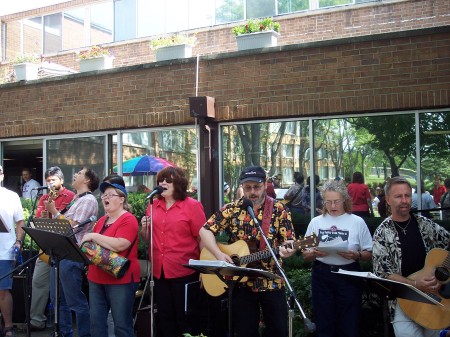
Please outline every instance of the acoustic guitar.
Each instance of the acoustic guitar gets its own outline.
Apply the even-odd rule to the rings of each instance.
[[[242,240],[240,240],[228,245],[219,243],[218,244],[220,250],[230,256],[236,266],[244,267],[249,264],[256,261],[262,260],[271,256],[270,250],[259,251],[251,254],[248,246],[246,242]],[[227,286],[221,279],[214,274],[202,274],[202,282],[207,293],[212,296],[219,296],[225,293]],[[319,242],[318,237],[314,234],[286,245],[287,247],[295,249],[303,249],[317,246]],[[213,261],[217,260],[213,254],[205,247],[202,250],[200,256],[200,260],[206,260]],[[246,282],[248,278],[244,277],[239,282]],[[276,247],[275,252],[278,253],[280,247]]]
[[[423,327],[434,330],[443,329],[450,326],[450,252],[443,249],[435,248],[430,251],[427,255],[424,268],[419,271],[408,276],[409,279],[413,280],[422,275],[430,276],[435,275],[441,285],[437,293],[426,293],[430,296],[440,302],[443,306],[419,302],[398,298],[398,303],[401,308],[410,318]]]

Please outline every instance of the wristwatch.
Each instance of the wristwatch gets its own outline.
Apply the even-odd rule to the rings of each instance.
[[[19,242],[21,246],[23,245],[23,241],[18,239],[17,238],[16,243]]]

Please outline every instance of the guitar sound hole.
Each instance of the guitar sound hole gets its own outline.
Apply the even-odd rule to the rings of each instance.
[[[232,255],[231,258],[233,262],[236,266],[240,266],[240,261],[239,256],[235,255]]]
[[[436,279],[440,281],[441,282],[445,282],[450,277],[450,273],[448,269],[441,267],[437,267],[435,271],[435,275]]]

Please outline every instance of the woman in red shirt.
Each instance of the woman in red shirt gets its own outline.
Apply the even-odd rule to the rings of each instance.
[[[370,217],[373,212],[370,192],[368,186],[364,184],[364,175],[360,172],[353,172],[352,183],[348,187],[348,192],[351,197],[353,205],[352,208],[352,213],[361,217]]]
[[[189,259],[199,259],[200,252],[199,247],[199,231],[206,222],[203,206],[199,201],[187,196],[188,181],[182,168],[168,167],[161,170],[156,177],[157,184],[165,189],[154,202],[153,207],[149,204],[146,215],[141,221],[142,226],[141,235],[146,241],[150,239],[150,223],[152,219],[153,231],[153,275],[155,279],[154,288],[155,301],[157,308],[157,314],[155,318],[157,336],[177,337],[185,333],[198,334],[193,324],[198,324],[198,320],[185,314],[185,285],[199,280],[199,275],[195,270],[182,266],[189,263]],[[149,245],[149,257],[152,253],[150,244]],[[189,291],[200,290],[200,285],[195,289]],[[197,312],[194,308],[193,315]],[[195,303],[187,303],[191,305]]]
[[[89,285],[89,300],[91,324],[91,336],[100,337],[108,337],[107,319],[110,308],[113,316],[115,337],[134,337],[133,318],[133,307],[135,295],[140,279],[140,267],[138,261],[138,222],[134,215],[128,211],[127,194],[124,184],[105,182],[100,184],[101,198],[106,214],[98,220],[93,229],[93,233],[88,233],[83,237],[83,241],[93,241],[105,248],[117,252],[121,255],[127,257],[131,265],[122,278],[116,278],[94,265],[89,265],[88,275]]]

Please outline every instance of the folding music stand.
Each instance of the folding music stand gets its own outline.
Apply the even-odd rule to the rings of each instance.
[[[0,233],[5,233],[9,232],[9,231],[5,225],[1,217],[0,218]]]
[[[190,260],[188,264],[184,264],[184,266],[198,271],[204,274],[215,274],[226,284],[228,292],[228,328],[229,330],[228,335],[233,337],[232,310],[232,294],[235,286],[245,277],[261,277],[271,279],[277,279],[281,277],[268,271],[256,269],[234,266],[223,261],[192,260]]]
[[[46,227],[50,230],[55,230],[55,232],[34,228],[30,228],[24,227],[23,229],[37,244],[44,252],[46,254],[50,256],[54,264],[55,272],[55,327],[53,336],[58,337],[62,335],[59,329],[59,261],[66,259],[87,264],[90,262],[79,248],[77,244],[71,236],[65,236],[58,233],[59,232],[71,232],[71,226],[68,221],[62,222],[58,219],[59,225],[52,228]],[[45,226],[49,226],[49,223],[56,221],[53,219],[35,219],[34,222],[36,227],[45,222]],[[66,227],[70,225],[70,229]]]

